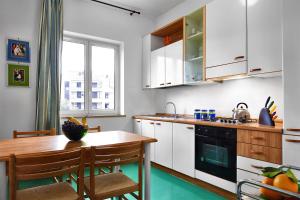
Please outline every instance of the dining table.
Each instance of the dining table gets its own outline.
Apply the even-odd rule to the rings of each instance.
[[[6,161],[7,163],[11,154],[19,155],[24,154],[41,153],[55,151],[59,151],[70,150],[76,148],[84,147],[88,149],[93,146],[101,147],[102,146],[110,146],[124,144],[128,144],[140,141],[144,144],[144,179],[145,177],[144,198],[146,200],[150,200],[151,182],[150,178],[151,170],[151,160],[150,156],[151,148],[151,143],[157,142],[156,138],[151,138],[128,132],[124,131],[103,131],[105,132],[89,133],[79,141],[71,141],[63,135],[48,136],[36,137],[32,137],[13,139],[6,139],[0,141],[0,200],[6,200],[8,195],[8,178],[6,174]]]

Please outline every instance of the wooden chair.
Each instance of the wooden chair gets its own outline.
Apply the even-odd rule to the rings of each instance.
[[[143,152],[143,147],[142,142],[137,142],[126,145],[110,147],[91,147],[90,177],[85,177],[84,181],[85,191],[91,200],[111,198],[114,197],[119,197],[122,199],[126,199],[125,194],[130,194],[137,199],[140,200],[142,199],[142,174]],[[97,175],[95,177],[94,171],[95,167],[101,167],[99,168],[114,166],[112,167],[138,162],[138,183],[136,183],[124,174],[120,172],[116,172]],[[135,194],[136,190],[139,194]]]
[[[51,136],[56,135],[56,129],[54,128],[49,129],[51,130],[44,130],[34,131],[22,132],[24,131],[20,132],[15,130],[13,132],[13,138],[19,138],[30,137],[47,136]]]
[[[55,152],[39,154],[17,155],[10,155],[9,160],[9,200],[26,200],[41,199],[45,200],[49,199],[72,200],[83,200],[84,188],[83,184],[84,168],[84,159],[85,149],[76,149],[76,150],[64,152]],[[17,189],[18,181],[27,180],[47,178],[57,176],[62,176],[66,173],[70,173],[71,172],[76,172],[79,177],[79,183],[77,187],[77,194],[76,192],[69,183],[65,182],[56,183],[48,185],[41,186],[20,190]]]
[[[50,130],[31,131],[23,132],[25,131],[19,131],[21,132],[14,130],[13,133],[13,137],[14,139],[21,138],[30,137],[47,136],[49,135],[50,136],[56,135],[56,130],[55,128],[51,128]],[[9,172],[8,171],[8,162],[6,162],[6,174],[7,176]]]
[[[88,133],[102,132],[101,131],[101,126],[95,126],[97,127],[88,128]]]

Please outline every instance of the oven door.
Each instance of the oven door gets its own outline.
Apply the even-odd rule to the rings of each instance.
[[[196,134],[195,143],[195,168],[200,171],[213,175],[232,182],[236,182],[236,143],[231,140],[217,138],[201,135]]]

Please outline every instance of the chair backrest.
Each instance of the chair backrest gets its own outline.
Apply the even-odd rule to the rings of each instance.
[[[54,128],[49,129],[51,130],[47,130],[31,131],[25,132],[21,131],[18,131],[14,130],[13,133],[13,138],[19,138],[30,137],[47,136],[51,136],[56,135],[56,129]]]
[[[97,127],[88,128],[88,133],[102,132],[101,131],[101,126],[95,126]]]
[[[78,192],[79,196],[83,198],[84,186],[83,187],[84,171],[84,159],[85,148],[68,151],[60,151],[45,153],[33,154],[21,155],[17,155],[12,154],[9,158],[9,176],[10,200],[16,200],[16,191],[18,188],[18,182],[22,180],[27,180],[48,178],[58,176],[62,176],[65,174],[76,173],[79,177],[79,181]]]
[[[91,193],[95,195],[95,167],[103,168],[104,167],[110,167],[128,164],[133,163],[138,163],[138,182],[140,190],[141,192],[142,184],[142,175],[143,153],[143,143],[141,142],[140,142],[129,143],[131,144],[111,146],[101,147],[91,147],[90,173],[90,185]]]

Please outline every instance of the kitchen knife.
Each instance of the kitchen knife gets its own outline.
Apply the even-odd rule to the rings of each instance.
[[[276,111],[272,113],[271,116],[272,117],[274,117],[276,115]]]
[[[274,102],[273,100],[269,105],[268,107],[269,111],[272,106],[273,106]]]
[[[267,106],[271,98],[270,96],[269,96],[266,101],[265,106],[267,109]]]
[[[275,105],[273,105],[270,109],[270,113],[272,113],[276,110],[277,106]]]

